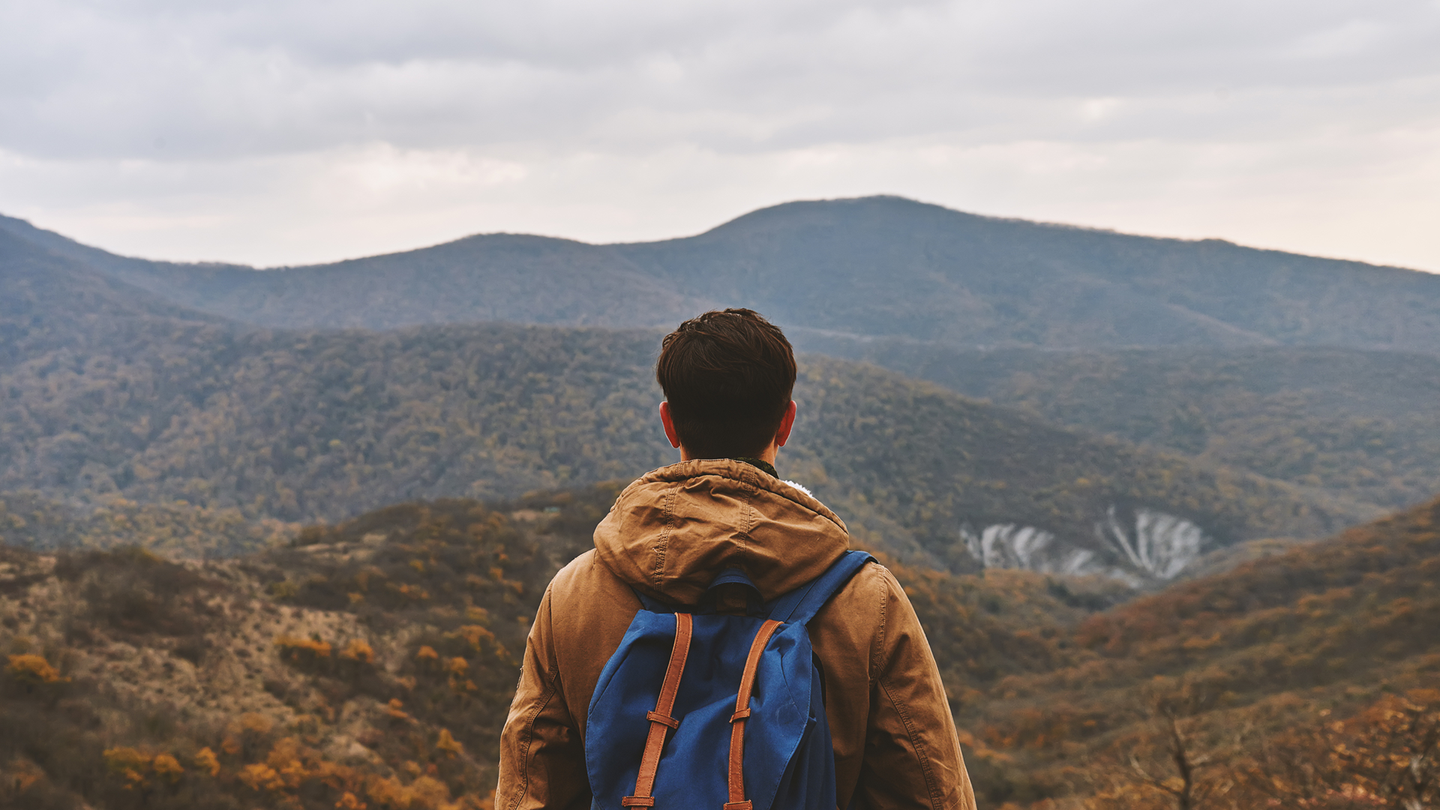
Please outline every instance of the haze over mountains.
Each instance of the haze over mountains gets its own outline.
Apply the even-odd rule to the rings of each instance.
[[[976,216],[891,196],[846,200],[790,203],[753,212],[695,237],[640,244],[592,245],[559,239],[505,234],[474,236],[431,248],[325,265],[269,271],[226,265],[185,265],[116,257],[6,218],[1,228],[186,306],[256,325],[286,328],[390,327],[497,320],[565,325],[668,326],[691,313],[719,305],[752,306],[788,327],[868,337],[899,337],[960,347],[1027,346],[1050,347],[1318,345],[1440,352],[1440,275],[1246,248],[1219,241],[1184,241]]]
[[[1208,550],[1263,537],[1317,537],[1440,490],[1434,348],[1440,345],[1440,276],[1205,243],[1164,240],[967,215],[896,198],[786,204],[747,215],[698,237],[645,244],[600,246],[520,235],[477,236],[433,248],[324,266],[261,271],[231,266],[172,264],[117,257],[7,218],[0,223],[5,346],[0,485],[90,509],[116,497],[282,521],[335,520],[402,499],[454,496],[493,498],[635,475],[672,457],[652,423],[658,392],[649,376],[660,333],[614,327],[667,327],[709,306],[753,305],[787,327],[800,347],[871,361],[996,403],[990,406],[861,366],[813,357],[798,384],[803,426],[781,465],[852,520],[859,535],[908,558],[962,571],[977,564],[1167,580]],[[201,524],[234,522],[216,513]]]
[[[4,322],[23,355],[0,372],[8,396],[0,413],[0,489],[33,489],[50,498],[101,507],[111,498],[236,512],[250,519],[336,520],[401,500],[455,496],[494,498],[633,476],[674,459],[655,423],[654,332],[486,324],[420,327],[387,332],[263,330],[171,316],[167,305],[134,310],[136,293],[114,280],[91,300],[34,281],[35,277],[84,281],[85,271],[56,256],[52,275],[38,253],[4,277],[9,300],[28,302]],[[977,558],[1073,572],[1113,570],[1145,578],[1173,576],[1189,560],[1220,545],[1274,535],[1320,536],[1375,512],[1359,501],[1330,502],[1302,489],[1238,471],[1215,469],[1113,440],[1076,433],[874,368],[816,356],[805,363],[796,394],[804,406],[804,429],[787,451],[782,467],[843,511],[865,542],[941,567],[971,568]],[[55,348],[50,337],[62,329],[79,333],[72,343]]]

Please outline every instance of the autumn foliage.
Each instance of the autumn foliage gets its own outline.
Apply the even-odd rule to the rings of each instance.
[[[485,806],[495,779],[494,752],[534,607],[554,569],[580,551],[614,494],[614,489],[546,496],[496,509],[467,501],[399,505],[338,526],[309,528],[295,545],[235,564],[222,579],[139,552],[72,554],[33,582],[73,594],[68,635],[33,640],[0,628],[0,720],[15,733],[0,740],[0,806],[52,795],[61,807],[76,797],[105,810],[264,806],[320,810],[436,810]],[[945,683],[982,807],[1131,809],[1424,807],[1435,805],[1435,747],[1440,651],[1435,632],[1439,501],[1321,543],[1137,599],[1118,583],[1008,571],[955,575],[888,559],[922,619]],[[242,653],[265,662],[251,707],[191,720],[126,702],[82,665],[89,646],[108,640],[199,672]],[[289,620],[247,651],[226,647],[238,615]]]

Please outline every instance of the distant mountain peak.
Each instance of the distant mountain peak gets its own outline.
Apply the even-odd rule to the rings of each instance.
[[[1129,235],[1106,230],[977,215],[898,196],[791,201],[753,211],[695,236],[642,243],[600,245],[525,234],[481,234],[426,248],[268,273],[225,264],[186,265],[113,256],[12,218],[0,220],[1,230],[184,306],[255,325],[294,328],[373,328],[489,321],[646,328],[673,323],[708,307],[735,305],[755,307],[788,327],[967,348],[1017,346],[1071,349],[1174,346],[1321,345],[1440,353],[1440,275],[1248,248],[1219,239],[1187,240]]]

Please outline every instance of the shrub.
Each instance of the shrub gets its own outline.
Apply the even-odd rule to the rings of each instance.
[[[279,650],[282,660],[310,668],[320,668],[331,663],[332,644],[317,639],[296,637],[285,635],[277,638],[274,643]]]
[[[69,678],[65,677],[42,656],[33,654],[9,655],[9,661],[6,671],[14,679],[28,686],[68,682]]]
[[[370,664],[374,662],[374,652],[372,647],[367,642],[357,639],[349,642],[345,648],[340,654],[341,658],[346,660],[355,661],[361,663]]]

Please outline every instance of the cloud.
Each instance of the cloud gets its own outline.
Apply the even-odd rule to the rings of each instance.
[[[54,157],[153,157],[157,138],[172,155],[189,156],[257,155],[379,140],[403,147],[446,147],[543,141],[556,147],[652,148],[682,140],[721,150],[914,135],[917,127],[979,137],[1064,137],[1084,124],[1053,113],[1055,103],[1186,97],[1195,94],[1366,85],[1440,72],[1439,13],[1421,3],[1302,2],[1181,4],[1116,0],[1082,4],[1059,0],[904,3],[819,2],[702,4],[661,2],[481,4],[450,2],[93,3],[59,0],[8,6],[3,47],[7,80],[0,143],[10,150]]]
[[[1189,4],[1144,0],[923,0],[661,1],[486,3],[432,0],[190,2],[53,0],[0,6],[0,207],[157,254],[188,255],[202,247],[163,246],[197,210],[211,211],[211,256],[263,261],[354,254],[338,240],[280,257],[289,241],[264,212],[290,208],[301,221],[318,223],[341,214],[303,209],[328,185],[360,202],[338,206],[350,216],[412,224],[365,229],[402,247],[444,236],[405,213],[419,204],[435,222],[507,227],[616,240],[660,235],[661,224],[691,232],[742,212],[747,205],[805,196],[896,191],[977,210],[1182,234],[1219,235],[1300,249],[1440,267],[1440,245],[1428,236],[1374,238],[1287,226],[1264,232],[1227,213],[1246,209],[1257,196],[1326,222],[1345,209],[1364,221],[1377,203],[1398,222],[1436,207],[1405,178],[1427,175],[1439,152],[1440,4],[1410,0],[1283,0]]]

